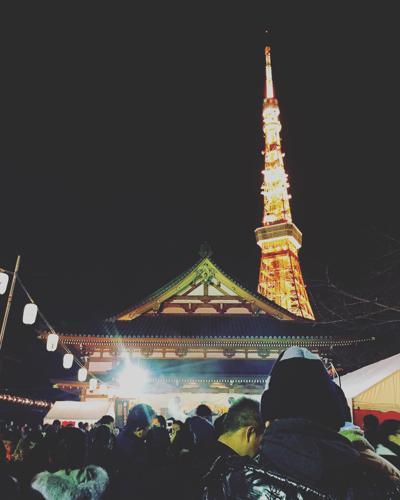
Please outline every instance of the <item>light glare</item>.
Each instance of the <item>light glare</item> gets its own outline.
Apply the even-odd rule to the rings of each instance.
[[[148,380],[148,372],[140,367],[136,366],[129,362],[125,362],[123,369],[118,377],[119,388],[118,393],[120,397],[126,397],[133,396],[141,392],[143,388]]]

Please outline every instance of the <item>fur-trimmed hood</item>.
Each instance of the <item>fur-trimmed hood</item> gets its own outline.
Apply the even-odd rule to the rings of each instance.
[[[89,465],[82,469],[77,469],[69,471],[64,470],[60,470],[54,473],[47,472],[41,472],[34,477],[31,484],[32,489],[37,491],[47,500],[51,500],[55,499],[60,500],[96,500],[101,498],[109,483],[108,473],[99,466]]]

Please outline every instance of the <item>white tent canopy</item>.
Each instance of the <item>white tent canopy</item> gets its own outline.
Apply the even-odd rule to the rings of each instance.
[[[107,399],[94,399],[83,402],[69,401],[56,401],[52,407],[44,418],[44,423],[51,423],[56,419],[63,421],[70,421],[94,423],[98,421],[103,415],[110,415],[114,417],[114,406],[113,402]]]
[[[353,408],[383,411],[400,411],[400,353],[349,373],[340,378],[340,383],[348,401],[351,401]],[[338,383],[338,379],[334,380]]]

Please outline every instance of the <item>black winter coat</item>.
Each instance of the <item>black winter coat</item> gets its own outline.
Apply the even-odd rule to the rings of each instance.
[[[278,500],[314,500],[318,499],[335,500],[400,500],[400,482],[391,482],[385,476],[367,474],[362,468],[358,454],[342,436],[318,424],[302,419],[282,419],[273,423],[265,433],[259,463],[251,458],[232,455],[218,458],[210,471],[204,478],[203,500]]]

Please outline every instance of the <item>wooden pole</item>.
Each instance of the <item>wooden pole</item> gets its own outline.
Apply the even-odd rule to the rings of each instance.
[[[20,264],[20,255],[18,255],[17,258],[15,267],[11,284],[10,291],[8,297],[5,311],[2,322],[0,334],[0,350],[1,350],[3,342],[5,331],[10,309],[14,291],[18,272]]]

